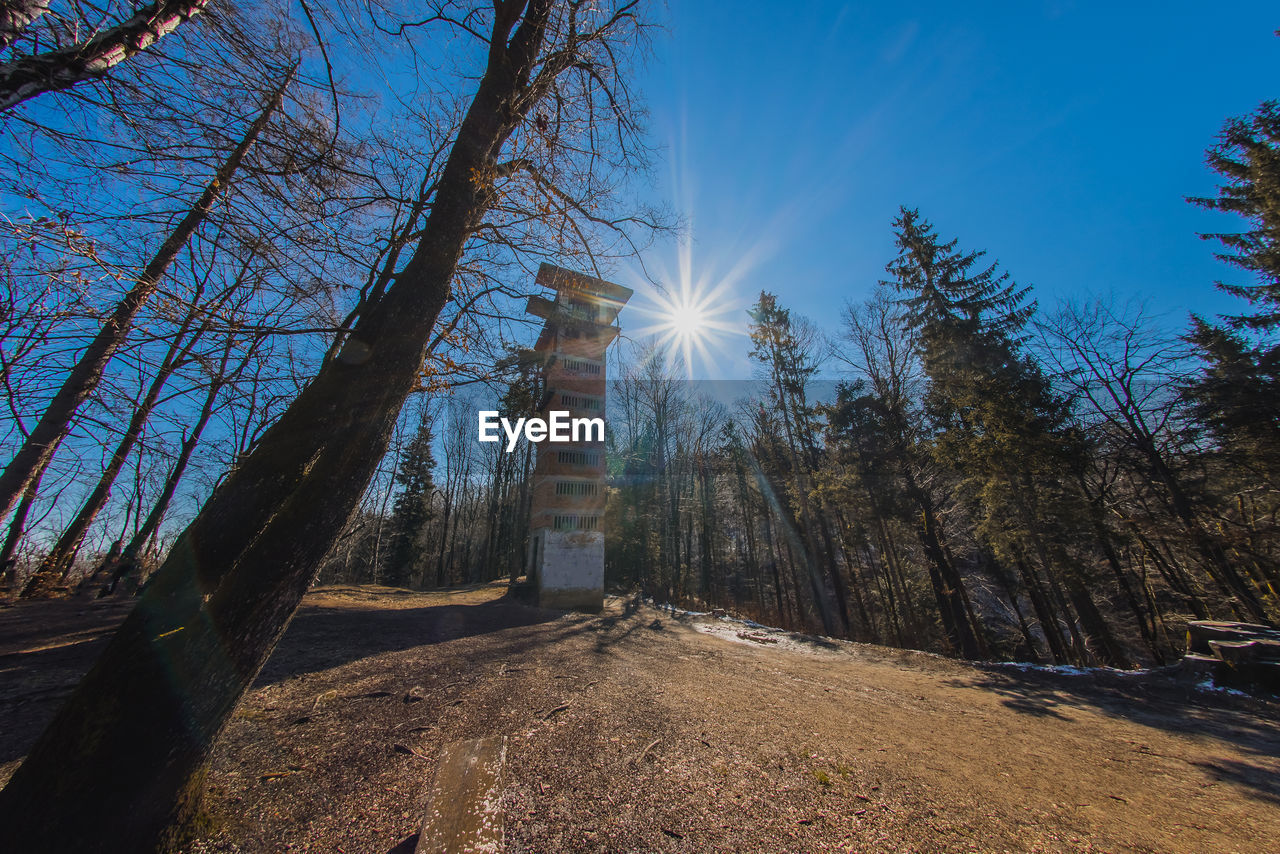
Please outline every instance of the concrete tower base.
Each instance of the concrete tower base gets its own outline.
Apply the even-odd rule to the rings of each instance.
[[[558,531],[545,528],[534,532],[530,539],[530,580],[537,592],[538,604],[544,607],[599,612],[603,607],[604,534],[600,531]]]

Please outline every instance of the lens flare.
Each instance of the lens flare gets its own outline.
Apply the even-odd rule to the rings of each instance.
[[[630,330],[630,337],[642,341],[646,338],[665,352],[672,367],[686,373],[690,377],[712,378],[740,359],[732,340],[746,335],[746,302],[735,293],[735,287],[752,264],[741,257],[726,274],[718,275],[711,264],[695,276],[691,241],[686,238],[678,246],[676,271],[673,275],[659,263],[654,278],[665,286],[656,289],[636,276],[632,276],[637,294],[628,307],[628,312],[640,316],[629,322],[640,322]]]
[[[655,344],[666,352],[670,362],[687,372],[690,378],[711,372],[723,361],[721,350],[732,336],[745,334],[743,321],[730,322],[730,318],[745,316],[723,282],[713,286],[699,282],[681,282],[668,292],[645,291],[646,298],[638,304],[633,302],[632,307],[643,318],[642,325],[631,334],[638,339],[651,338]]]

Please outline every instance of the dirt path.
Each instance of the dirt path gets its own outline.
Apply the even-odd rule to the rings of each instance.
[[[410,852],[436,756],[443,743],[504,733],[509,740],[505,807],[508,851],[779,851],[1266,852],[1280,836],[1280,709],[1253,700],[1200,692],[1156,676],[1066,675],[970,665],[877,647],[798,640],[708,618],[676,615],[615,600],[601,618],[543,612],[500,600],[497,587],[428,595],[332,588],[312,594],[219,745],[210,782],[211,832],[193,851]],[[0,654],[0,703],[12,673],[22,670],[21,653]],[[52,710],[29,700],[26,714],[49,714]]]

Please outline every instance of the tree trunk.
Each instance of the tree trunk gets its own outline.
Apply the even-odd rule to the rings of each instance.
[[[51,595],[55,589],[67,576],[88,530],[107,501],[114,483],[126,460],[137,442],[164,387],[181,361],[200,336],[199,332],[189,340],[185,340],[197,309],[193,306],[171,344],[144,396],[135,411],[94,490],[88,497],[76,516],[44,559],[39,569],[28,580],[21,594],[23,598]]]
[[[446,490],[441,493],[444,505],[444,510],[441,523],[440,540],[436,563],[434,588],[442,588],[446,586],[446,551],[448,544],[449,525],[453,514],[453,502],[452,487],[446,475]]]
[[[1099,501],[1095,502],[1088,492],[1086,484],[1081,478],[1080,489],[1085,497],[1090,514],[1090,518],[1096,539],[1135,619],[1140,633],[1158,666],[1165,664],[1164,655],[1158,644],[1155,632],[1155,618],[1144,610],[1122,565],[1114,547],[1111,534],[1104,523]]]
[[[10,522],[3,547],[0,551],[0,578],[7,576],[15,578],[16,551],[22,537],[31,508],[39,494],[39,486],[46,467],[42,466],[33,476]]]
[[[1033,569],[1023,558],[1019,558],[1016,564],[1026,586],[1035,613],[1050,650],[1051,656],[1055,664],[1067,664],[1072,661],[1067,643],[1061,632],[1054,609],[1040,579]]]
[[[26,100],[48,92],[59,91],[105,76],[111,69],[146,49],[177,28],[180,24],[204,10],[210,0],[157,0],[127,20],[96,35],[85,42],[18,59],[0,66],[0,112],[6,111]]]
[[[920,633],[920,619],[909,593],[905,576],[897,551],[896,542],[884,518],[877,513],[877,526],[883,546],[882,550],[885,561],[890,570],[890,586],[897,585],[899,601],[903,603],[904,619],[914,633]]]
[[[768,559],[777,603],[780,626],[787,626],[787,612],[781,572],[779,562],[780,557],[775,545],[770,517],[766,506],[762,514],[764,525],[764,532]]]
[[[1155,445],[1154,440],[1144,436],[1138,448],[1144,453],[1157,479],[1165,486],[1170,508],[1181,523],[1195,548],[1200,554],[1207,571],[1236,600],[1248,619],[1261,623],[1270,623],[1270,616],[1256,592],[1238,572],[1226,555],[1220,543],[1204,527],[1180,481]]]
[[[1174,561],[1168,560],[1160,550],[1159,545],[1152,542],[1132,520],[1127,520],[1128,528],[1142,548],[1143,553],[1151,557],[1158,572],[1172,590],[1183,598],[1184,602],[1198,620],[1210,619],[1211,615],[1199,591],[1193,585],[1191,580]]]
[[[1045,529],[1035,487],[1029,474],[1022,472],[1021,483],[1024,499],[1019,504],[1019,515],[1046,574],[1052,579],[1059,575],[1063,578],[1068,598],[1079,620],[1081,635],[1080,644],[1083,664],[1089,664],[1090,656],[1109,666],[1124,668],[1130,663],[1130,657],[1115,637],[1098,609],[1090,591],[1093,581],[1066,553],[1060,543],[1054,540],[1051,533]]]
[[[66,434],[77,409],[95,390],[111,357],[126,337],[138,312],[155,291],[168,268],[210,211],[218,196],[231,180],[244,158],[279,105],[294,73],[291,69],[266,106],[178,225],[170,234],[130,290],[117,305],[78,361],[40,419],[0,477],[0,519],[10,511],[38,468],[46,464]]]
[[[203,773],[215,739],[272,650],[338,533],[342,531],[386,450],[397,416],[422,367],[432,326],[444,303],[464,244],[492,201],[488,186],[474,178],[491,170],[502,145],[531,105],[527,82],[540,52],[551,0],[533,0],[499,7],[487,67],[444,168],[433,208],[416,251],[390,291],[359,320],[338,357],[327,363],[210,499],[173,547],[136,607],[0,795],[0,822],[9,845],[22,850],[140,852],[171,842],[197,809]]]
[[[124,548],[118,565],[104,590],[104,594],[112,593],[121,579],[127,575],[138,571],[138,560],[142,550],[158,529],[189,462],[215,409],[218,395],[229,380],[225,370],[230,352],[230,341],[223,354],[218,376],[211,378],[211,382],[197,420],[184,440],[177,458],[156,501],[143,524]],[[252,350],[231,375],[235,376],[242,370],[252,356]]]
[[[919,510],[916,532],[927,557],[926,564],[946,635],[953,651],[972,661],[980,657],[980,645],[969,618],[969,612],[962,589],[963,581],[946,556],[938,531],[938,523],[931,499],[917,483],[909,468],[910,463],[904,463],[902,467],[907,493]]]
[[[1079,617],[1087,645],[1092,642],[1091,653],[1108,666],[1126,670],[1132,663],[1131,657],[1113,633],[1097,606],[1090,591],[1091,580],[1074,570],[1067,570],[1065,581],[1068,595],[1074,609]]]

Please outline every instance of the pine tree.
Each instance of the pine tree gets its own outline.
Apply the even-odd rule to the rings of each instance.
[[[1280,324],[1280,102],[1268,101],[1248,117],[1231,119],[1225,124],[1218,143],[1206,153],[1208,165],[1226,179],[1216,198],[1191,198],[1190,202],[1209,209],[1235,213],[1247,220],[1248,230],[1238,233],[1214,233],[1201,236],[1223,244],[1218,258],[1254,276],[1253,284],[1216,283],[1219,289],[1248,301],[1253,311],[1222,318],[1218,325],[1195,316],[1190,340],[1201,348],[1206,365],[1204,374],[1188,387],[1188,396],[1197,414],[1235,458],[1271,478],[1280,460],[1280,344],[1273,335]]]
[[[1211,325],[1196,318],[1190,340],[1200,347],[1205,361],[1204,372],[1187,388],[1187,396],[1197,417],[1206,424],[1238,465],[1274,486],[1280,469],[1280,345],[1252,345],[1240,334],[1226,327]]]
[[[1078,540],[1085,508],[1071,481],[1069,464],[1079,445],[1070,429],[1068,403],[1056,395],[1038,365],[1021,351],[1024,328],[1036,309],[1028,287],[1019,286],[995,264],[979,266],[985,252],[960,252],[956,239],[944,244],[917,211],[903,209],[895,222],[900,256],[887,267],[903,297],[906,319],[919,335],[922,362],[929,381],[924,404],[935,434],[931,446],[936,457],[952,465],[961,476],[961,495],[974,519],[983,562],[1018,566],[1055,658],[1084,662],[1092,655],[1112,664],[1124,663],[1127,657],[1112,636],[1091,594],[1092,583],[1069,553]],[[1059,612],[1065,618],[1073,654],[1056,634]]]
[[[1253,285],[1216,283],[1221,290],[1246,300],[1257,309],[1253,312],[1228,318],[1230,327],[1268,331],[1280,326],[1280,101],[1267,101],[1249,116],[1227,120],[1216,145],[1206,153],[1207,164],[1226,179],[1216,198],[1194,197],[1188,200],[1202,207],[1239,214],[1251,227],[1245,232],[1204,234],[1201,238],[1216,240],[1227,250],[1217,255],[1221,260],[1255,275],[1257,280]]]
[[[819,454],[815,439],[819,432],[815,419],[816,409],[807,401],[806,386],[818,369],[803,331],[792,318],[789,310],[779,305],[774,294],[761,292],[758,302],[747,312],[752,320],[749,331],[753,346],[750,356],[761,364],[767,383],[767,398],[782,426],[792,503],[783,515],[794,515],[794,526],[800,534],[797,555],[805,565],[813,594],[826,634],[845,637],[850,629],[849,598],[847,584],[836,558],[827,517],[812,497],[814,472],[819,468]]]
[[[402,488],[395,501],[391,520],[392,536],[391,556],[382,581],[389,586],[409,586],[416,574],[421,535],[432,514],[431,501],[434,490],[432,475],[435,465],[432,449],[433,439],[430,422],[424,414],[416,435],[407,447],[404,456],[396,473],[395,481]]]

